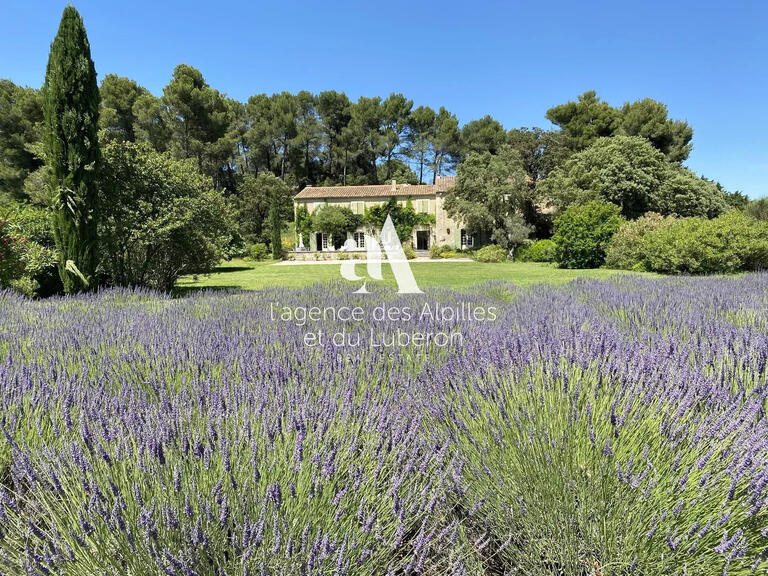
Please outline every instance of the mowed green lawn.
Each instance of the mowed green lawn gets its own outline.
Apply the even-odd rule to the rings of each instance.
[[[471,262],[438,261],[434,262],[412,262],[411,267],[420,287],[439,285],[451,287],[464,287],[488,280],[508,280],[522,286],[543,282],[558,284],[582,277],[595,278],[605,278],[626,272],[603,269],[573,270],[561,269],[549,264],[531,263],[506,263],[494,264]],[[181,279],[177,285],[180,292],[198,289],[215,289],[236,288],[252,290],[273,286],[300,287],[315,283],[337,280],[343,281],[340,275],[340,263],[326,264],[276,265],[272,262],[258,262],[237,259],[223,263],[214,274],[196,277],[188,276]],[[385,283],[395,285],[390,267],[385,263],[382,267]],[[365,265],[358,265],[358,275],[365,275]]]

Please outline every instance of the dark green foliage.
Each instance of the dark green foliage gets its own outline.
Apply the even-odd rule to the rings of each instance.
[[[22,276],[24,269],[22,258],[22,239],[12,233],[8,222],[6,218],[0,216],[0,288],[7,288],[12,286],[14,281],[18,280]]]
[[[730,273],[768,269],[768,223],[759,221],[738,211],[732,211],[712,220],[697,218],[640,220],[634,225],[619,233],[609,247],[610,260],[606,262],[615,267],[672,274],[697,274]]]
[[[351,120],[345,135],[352,144],[350,148],[355,157],[360,175],[365,177],[369,183],[378,183],[376,163],[377,159],[381,157],[384,151],[383,134],[384,113],[382,107],[382,99],[378,97],[360,97],[351,110]]]
[[[41,137],[42,118],[42,99],[39,91],[15,85],[7,79],[0,81],[0,203],[5,195],[15,200],[24,200],[23,187],[25,178],[42,164],[42,160],[36,151]]]
[[[731,208],[739,210],[744,210],[750,202],[749,198],[744,193],[737,191],[730,192],[725,190],[719,182],[712,181],[716,187],[724,193],[727,205]],[[701,177],[706,180],[709,181],[707,178]]]
[[[491,238],[491,241],[506,248],[510,248],[525,241],[533,229],[524,222],[521,215],[526,206],[534,201],[534,190],[529,186],[527,177],[518,154],[508,146],[502,145],[497,155],[488,152],[471,154],[459,165],[456,184],[446,196],[445,207],[451,216],[463,222],[467,230],[472,234],[482,234]]]
[[[429,249],[430,258],[435,259],[442,258],[449,254],[454,254],[454,248],[448,245],[444,245],[432,244]]]
[[[424,172],[424,168],[427,164],[430,151],[435,138],[436,121],[437,116],[434,110],[427,106],[420,106],[411,113],[408,121],[409,125],[408,155],[415,159],[418,166],[418,183],[423,183]]]
[[[270,232],[270,241],[273,259],[278,260],[282,259],[282,229],[285,223],[282,214],[282,204],[283,196],[278,189],[273,188],[270,200],[269,216]]]
[[[55,201],[51,196],[51,192],[49,183],[48,166],[42,166],[28,175],[24,181],[23,191],[26,202],[33,204],[39,207],[51,208]]]
[[[251,259],[255,261],[261,261],[266,260],[269,254],[269,251],[265,243],[256,243],[251,245],[249,249],[248,254]]]
[[[122,141],[135,141],[135,127],[137,120],[134,107],[138,99],[149,94],[147,90],[139,85],[133,80],[112,74],[108,74],[102,81],[100,92],[102,106],[99,121],[100,127],[105,131],[104,138],[108,140],[114,139]],[[136,112],[141,109],[137,107]]]
[[[544,239],[535,242],[528,246],[524,246],[516,252],[516,256],[519,261],[528,262],[556,262],[556,245],[552,240]]]
[[[595,199],[607,200],[620,206],[625,217],[634,219],[651,209],[665,215],[716,217],[728,208],[727,195],[717,184],[697,176],[687,169],[674,163],[666,162],[662,153],[641,137],[616,136],[611,138],[602,138],[585,150],[572,156],[540,183],[539,192],[548,198],[561,210],[573,204],[583,203]]]
[[[341,246],[347,238],[347,234],[353,232],[362,224],[362,220],[361,216],[353,213],[349,208],[332,205],[324,205],[316,210],[312,215],[312,221],[315,231],[323,232],[331,235],[334,244],[337,248]],[[308,243],[308,236],[304,241]]]
[[[309,236],[313,230],[312,218],[305,204],[300,204],[296,207],[295,220],[295,229],[297,237],[301,233],[305,246],[309,241]]]
[[[653,210],[664,215],[674,215],[682,217],[700,217],[713,218],[725,212],[729,207],[726,195],[714,182],[697,177],[692,171],[674,164],[668,167],[660,187],[651,200]]]
[[[523,167],[533,184],[544,178],[553,170],[564,162],[573,152],[568,145],[567,137],[563,132],[555,131],[547,131],[535,127],[530,129],[526,128],[512,129],[507,133],[506,142],[520,157]]]
[[[461,130],[461,148],[464,154],[477,153],[484,153],[497,154],[506,141],[506,132],[501,123],[494,119],[489,114],[480,119],[468,122]]]
[[[405,98],[401,93],[393,93],[382,102],[382,142],[384,174],[383,182],[394,177],[393,161],[403,148],[407,138],[413,101]]]
[[[758,220],[764,221],[768,221],[768,197],[758,199],[748,203],[745,210],[748,215]]]
[[[384,182],[394,180],[398,183],[419,184],[419,179],[416,173],[410,168],[406,162],[398,158],[392,158],[388,164],[381,164],[377,166],[377,177],[379,181]],[[389,175],[386,174],[389,170]]]
[[[569,102],[549,109],[546,113],[547,119],[561,128],[568,137],[570,144],[574,150],[583,150],[587,148],[598,138],[613,136],[620,123],[620,115],[618,111],[607,103],[600,100],[595,91],[591,90],[579,95],[576,102]]]
[[[605,258],[605,250],[611,238],[624,222],[619,207],[611,203],[598,200],[581,205],[574,205],[567,209],[555,220],[553,240],[557,246],[556,253],[557,261],[562,268],[595,268],[603,265]]]
[[[90,55],[90,48],[82,19],[74,7],[68,6],[64,10],[58,32],[51,46],[43,92],[44,132],[45,154],[52,196],[56,197],[53,229],[59,255],[59,269],[65,292],[70,293],[94,287],[97,261],[97,185],[99,157],[98,124],[100,100],[94,65]]]
[[[166,121],[172,135],[171,150],[177,158],[195,158],[200,171],[213,177],[214,183],[219,169],[230,156],[234,142],[226,139],[228,129],[231,119],[231,111],[225,98],[216,90],[210,87],[203,77],[200,71],[191,66],[181,64],[175,68],[170,83],[164,88],[162,102],[167,112]]]
[[[349,158],[349,142],[344,139],[343,135],[351,119],[351,104],[346,94],[333,91],[325,91],[316,96],[316,107],[320,120],[320,128],[326,147],[325,153],[321,159],[325,167],[326,178],[333,182],[341,182],[346,174],[347,162]]]
[[[171,129],[168,124],[166,112],[160,99],[151,94],[146,94],[138,96],[132,107],[132,114],[134,118],[133,130],[136,141],[149,143],[156,151],[163,152],[168,150],[173,136]]]
[[[646,270],[645,247],[644,240],[646,235],[672,222],[673,217],[664,217],[656,213],[650,212],[635,220],[625,222],[612,238],[607,247],[605,265],[611,268],[641,271]]]
[[[681,162],[687,158],[692,148],[691,140],[693,136],[693,130],[686,122],[668,119],[668,111],[666,105],[660,102],[648,98],[631,103],[625,103],[621,110],[620,123],[617,133],[632,136],[639,136],[644,138],[665,155],[670,162]]]
[[[537,183],[550,174],[555,168],[563,163],[573,152],[569,146],[567,136],[561,131],[546,131],[535,127],[531,129],[523,128],[510,130],[507,135],[507,143],[520,157],[524,169],[528,177],[527,183],[532,193],[523,201],[522,212],[525,221],[534,227],[534,236],[540,238],[546,238],[552,235],[552,215],[541,211],[542,200],[536,190]]]
[[[550,199],[561,211],[571,205],[597,200],[605,200],[620,206],[624,215],[630,218],[637,217],[649,210],[666,174],[667,164],[662,153],[656,150],[644,139],[637,137],[618,136],[611,138],[602,138],[587,149],[573,155],[560,167],[553,171],[539,186],[540,193]]]
[[[392,196],[385,205],[375,206],[367,210],[362,221],[380,230],[382,228],[388,215],[391,216],[393,224],[400,240],[403,241],[410,240],[414,228],[418,225],[427,225],[434,224],[434,214],[418,213],[414,210],[410,198],[406,201],[405,206],[402,205]]]
[[[577,151],[585,150],[599,138],[620,135],[641,137],[662,153],[669,161],[680,162],[686,159],[692,148],[691,140],[693,135],[693,129],[685,122],[669,119],[666,105],[648,98],[631,103],[627,103],[619,110],[600,100],[595,91],[588,91],[578,97],[576,102],[572,101],[549,109],[546,114],[547,118],[563,130],[571,147]]]
[[[475,258],[478,262],[491,263],[499,263],[507,261],[508,257],[508,252],[504,247],[496,245],[488,245],[478,250],[475,254]]]
[[[13,236],[22,240],[19,252],[23,265],[23,273],[14,287],[29,296],[49,296],[62,291],[62,286],[57,267],[57,252],[51,224],[51,210],[30,205],[23,205],[8,214],[8,227]]]
[[[255,177],[249,174],[243,177],[237,200],[237,215],[239,227],[245,239],[250,243],[262,242],[266,244],[271,244],[272,233],[270,211],[274,198],[279,201],[279,217],[281,222],[286,222],[293,218],[293,209],[291,189],[284,181],[270,173],[266,172]]]
[[[432,182],[434,184],[436,180],[436,176],[443,174],[443,168],[452,169],[458,161],[461,151],[461,143],[459,125],[456,116],[448,111],[444,107],[440,107],[435,120],[435,130],[434,139],[432,143],[432,171],[433,175]]]
[[[237,228],[226,201],[220,192],[211,190],[208,179],[197,171],[194,160],[175,160],[166,155],[158,153],[145,144],[114,141],[105,147],[102,186],[102,217],[100,223],[102,258],[101,266],[110,283],[127,286],[144,286],[164,290],[172,289],[177,278],[185,274],[210,272],[221,260]]]

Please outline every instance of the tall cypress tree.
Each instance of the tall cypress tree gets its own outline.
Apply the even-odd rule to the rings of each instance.
[[[96,219],[97,183],[97,171],[100,157],[97,133],[100,98],[94,65],[90,53],[90,47],[81,16],[72,5],[64,9],[58,32],[51,46],[43,91],[43,98],[45,155],[54,204],[53,227],[59,258],[59,272],[67,294],[93,287],[97,258],[97,223]]]
[[[280,207],[280,190],[276,185],[272,190],[269,214],[269,218],[271,230],[271,243],[273,258],[276,260],[281,260],[283,256],[282,249],[282,232],[283,222]]]

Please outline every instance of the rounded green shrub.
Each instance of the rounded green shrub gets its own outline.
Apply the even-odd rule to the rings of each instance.
[[[407,259],[410,260],[416,258],[416,254],[413,248],[409,245],[404,245],[406,246],[403,246],[404,253]]]
[[[679,219],[648,234],[643,240],[642,248],[645,268],[651,271],[672,274],[697,274],[730,273],[768,269],[768,223],[758,221],[739,211],[733,211],[715,219],[691,218]]]
[[[606,249],[606,265],[615,268],[671,274],[700,274],[733,273],[768,269],[768,222],[761,222],[739,211],[735,210],[712,220],[702,218],[664,218],[656,214],[649,214],[635,221],[624,224],[614,236]]]
[[[647,270],[647,263],[645,241],[646,236],[650,233],[674,222],[674,217],[665,217],[656,213],[650,212],[636,220],[625,222],[611,239],[606,249],[606,256],[605,265],[611,268],[641,271]]]
[[[565,210],[555,221],[553,241],[556,245],[556,259],[560,266],[566,268],[596,268],[602,266],[605,260],[605,250],[614,233],[620,228],[625,220],[621,215],[621,210],[617,205],[603,201],[598,200],[579,205],[574,205]]]
[[[758,220],[764,221],[768,221],[768,197],[764,197],[750,202],[746,206],[745,210],[748,215]]]
[[[494,263],[499,263],[507,261],[508,258],[506,249],[497,245],[489,245],[478,250],[475,255],[475,259],[479,262]]]
[[[556,262],[556,245],[552,240],[544,239],[532,243],[531,245],[523,247],[518,251],[517,259],[526,262]]]
[[[267,259],[269,252],[265,243],[254,243],[249,249],[249,255],[252,260],[257,261],[262,261]]]
[[[442,245],[434,244],[429,247],[430,258],[435,259],[442,258],[445,253],[453,252],[453,248],[448,245]]]

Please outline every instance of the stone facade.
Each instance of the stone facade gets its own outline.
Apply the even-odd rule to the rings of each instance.
[[[392,184],[368,186],[308,187],[301,191],[294,199],[294,211],[303,204],[311,215],[322,206],[331,205],[350,209],[353,213],[362,215],[370,208],[383,205],[393,197],[404,207],[409,200],[416,213],[432,214],[435,223],[428,226],[415,226],[409,244],[416,250],[427,250],[434,245],[447,245],[455,249],[459,249],[476,246],[478,239],[466,234],[459,222],[449,216],[444,207],[445,194],[454,184],[454,177],[440,177],[434,185],[420,185],[398,184],[393,180]],[[359,243],[358,250],[364,250],[364,244],[359,241],[362,237],[357,234],[376,232],[364,225],[354,232],[349,232],[346,239],[335,239],[314,230],[309,239],[303,238],[304,247],[310,252],[333,252],[333,244],[341,244],[349,238]],[[295,244],[299,245],[298,237]]]

